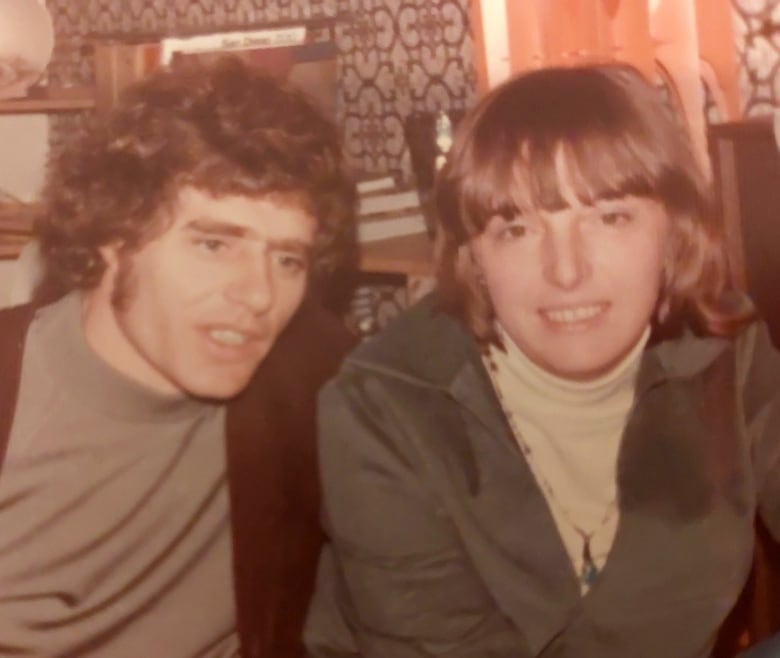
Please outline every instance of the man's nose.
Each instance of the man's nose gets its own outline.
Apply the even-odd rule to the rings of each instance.
[[[268,310],[272,306],[274,293],[273,277],[268,256],[253,256],[246,259],[235,276],[230,282],[226,289],[226,296],[232,302],[243,306],[254,314],[260,314]]]
[[[579,227],[574,223],[563,223],[559,226],[552,226],[545,236],[544,245],[544,267],[546,279],[557,287],[564,289],[573,289],[580,285],[590,272],[590,264],[585,243]]]

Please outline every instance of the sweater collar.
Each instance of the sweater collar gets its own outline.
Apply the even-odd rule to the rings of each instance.
[[[533,362],[511,339],[499,326],[499,330],[505,350],[490,345],[484,358],[488,364],[492,362],[503,375],[498,380],[508,385],[510,390],[526,395],[548,407],[561,406],[565,409],[580,413],[581,410],[605,405],[628,392],[632,397],[643,352],[650,334],[650,327],[646,329],[630,351],[610,370],[597,378],[585,381],[571,380],[557,376],[545,370]],[[507,401],[513,400],[511,395]]]
[[[408,311],[379,337],[364,342],[347,360],[364,368],[382,372],[401,379],[410,380],[424,386],[454,390],[460,387],[464,378],[468,379],[483,368],[481,363],[483,350],[463,323],[441,309],[438,296],[434,293]],[[650,344],[644,350],[641,356],[636,388],[641,391],[663,380],[695,377],[713,363],[726,348],[728,340],[711,337],[699,337],[687,332],[678,338]]]
[[[503,418],[482,360],[483,350],[463,323],[442,310],[438,296],[434,293],[410,309],[377,338],[365,341],[347,360],[367,370],[372,370],[397,378],[413,382],[417,385],[445,390],[486,424],[497,430],[503,427]],[[712,364],[727,346],[727,340],[709,337],[698,337],[686,332],[681,337],[652,344],[645,348],[641,356],[636,383],[637,395],[641,394],[663,381],[693,378]]]
[[[111,416],[139,421],[147,420],[156,422],[164,420],[175,420],[200,413],[203,409],[217,406],[184,395],[167,396],[154,392],[127,378],[104,362],[88,344],[83,331],[81,294],[74,292],[51,305],[39,309],[30,331],[37,333],[37,342],[40,347],[39,358],[45,359],[50,372],[69,393],[88,405],[98,407]]]

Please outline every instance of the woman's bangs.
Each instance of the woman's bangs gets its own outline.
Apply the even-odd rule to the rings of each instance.
[[[581,204],[590,205],[601,199],[628,196],[658,196],[659,175],[660,165],[652,151],[628,136],[618,137],[593,136],[571,141],[554,143],[531,140],[526,141],[511,153],[507,150],[500,157],[486,158],[474,168],[474,173],[463,181],[464,223],[469,236],[475,236],[481,232],[491,217],[498,215],[508,220],[517,215],[538,211],[554,212],[569,206],[574,196]]]
[[[568,193],[574,195],[582,204],[592,204],[600,199],[617,198],[628,196],[657,197],[659,192],[658,188],[661,169],[658,154],[630,134],[616,135],[592,135],[561,144],[558,149],[564,174],[553,178],[552,184],[559,185],[562,181],[569,186]],[[554,209],[550,206],[540,206],[545,208]]]
[[[468,238],[474,237],[482,232],[491,218],[497,215],[509,218],[518,212],[518,199],[524,198],[517,190],[518,183],[515,179],[516,162],[519,158],[517,153],[503,146],[498,152],[483,148],[483,153],[472,153],[473,163],[469,168],[468,175],[462,177],[462,206],[460,215]]]

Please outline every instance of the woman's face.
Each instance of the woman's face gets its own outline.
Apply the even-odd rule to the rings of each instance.
[[[663,206],[655,200],[633,196],[601,200],[592,205],[584,205],[564,189],[569,206],[555,212],[539,212],[510,219],[496,216],[489,221],[484,231],[471,241],[472,256],[481,272],[498,321],[508,336],[535,363],[552,374],[574,380],[588,380],[606,373],[632,349],[648,325],[657,305],[670,222]]]

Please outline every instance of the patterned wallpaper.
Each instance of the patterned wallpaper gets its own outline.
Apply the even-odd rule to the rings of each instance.
[[[414,112],[461,109],[473,100],[474,79],[468,23],[468,0],[127,0],[47,0],[53,15],[58,44],[48,72],[52,83],[84,83],[92,80],[92,66],[81,45],[90,34],[173,33],[187,30],[232,27],[278,21],[325,18],[338,18],[335,30],[341,83],[339,106],[347,148],[359,170],[377,173],[406,166],[403,120]],[[55,144],[71,131],[79,117],[56,117],[53,140]]]
[[[765,114],[780,106],[780,2],[776,0],[733,0],[737,49],[739,58],[740,83],[744,114],[751,116]]]
[[[91,34],[173,33],[184,30],[220,28],[279,21],[324,18],[338,18],[336,33],[341,81],[339,105],[348,150],[359,169],[371,172],[408,168],[403,137],[403,120],[414,112],[467,108],[474,98],[474,76],[468,18],[470,0],[46,0],[54,18],[57,44],[48,74],[53,83],[83,83],[92,81],[92,63],[82,44]],[[740,78],[745,114],[763,114],[780,105],[780,0],[732,0],[739,56]],[[84,117],[59,115],[55,120],[53,139],[55,147]]]
[[[266,22],[327,18],[338,20],[335,29],[341,85],[338,106],[347,149],[357,167],[365,172],[410,171],[409,159],[403,136],[404,120],[414,113],[464,109],[474,100],[474,77],[471,39],[468,25],[469,0],[46,0],[54,18],[57,43],[48,74],[53,83],[88,83],[92,81],[91,59],[81,46],[91,34],[173,33],[197,29],[235,27]],[[732,0],[744,111],[746,115],[764,114],[780,106],[780,0]],[[378,282],[360,288],[353,298],[352,321],[358,333],[371,333],[385,324],[405,304],[404,289],[395,281]],[[61,114],[53,118],[52,148],[58,149],[88,116]],[[712,121],[717,117],[710,97],[707,110]]]

